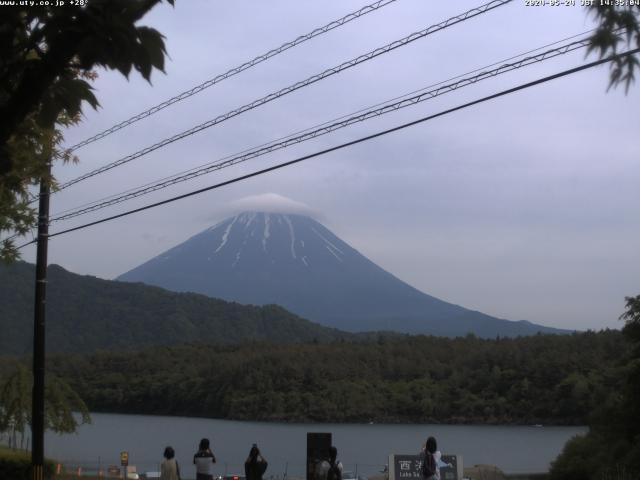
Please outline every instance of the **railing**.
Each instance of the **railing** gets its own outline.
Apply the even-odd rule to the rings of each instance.
[[[112,462],[99,460],[91,462],[68,462],[57,464],[54,479],[59,480],[74,480],[80,478],[85,480],[122,478],[122,468],[116,462]],[[350,474],[344,476],[344,480],[366,480],[372,476],[383,476],[386,465],[361,463],[343,463],[343,474]],[[301,480],[305,478],[306,465],[302,463],[287,463],[281,468],[270,465],[262,479],[267,480]],[[233,475],[244,477],[244,464],[239,464],[224,462],[219,462],[214,469],[214,477],[220,480],[230,480]],[[134,471],[142,480],[144,472],[160,472],[160,463],[151,461],[146,462],[136,462],[135,467],[131,466],[130,477],[135,479]],[[182,467],[183,473],[181,477],[184,480],[190,480],[190,476],[185,476],[187,468]]]

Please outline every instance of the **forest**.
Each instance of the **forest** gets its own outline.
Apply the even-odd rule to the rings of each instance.
[[[101,352],[93,354],[58,354],[49,357],[48,370],[63,379],[82,396],[91,412],[105,412],[196,416],[244,420],[338,422],[408,422],[516,424],[586,424],[592,411],[618,394],[625,371],[629,348],[620,331],[607,330],[560,336],[551,335],[485,340],[470,335],[453,339],[421,336],[383,337],[367,343],[344,341],[282,345],[255,343],[232,346],[192,345],[155,347],[135,352]],[[0,362],[0,372],[17,359],[5,357]]]
[[[316,324],[301,318],[276,305],[256,306],[227,302],[192,293],[179,293],[141,284],[103,280],[98,278],[71,273],[56,265],[50,265],[48,271],[47,326],[47,352],[91,352],[102,349],[111,350],[139,349],[145,347],[198,341],[213,344],[234,344],[249,341],[268,341],[282,343],[291,343],[317,340],[323,342],[355,336],[350,334]],[[0,264],[0,353],[21,355],[30,352],[32,347],[34,292],[33,288],[34,266],[23,261],[8,265]]]

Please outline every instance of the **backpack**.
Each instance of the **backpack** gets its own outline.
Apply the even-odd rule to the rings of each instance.
[[[424,479],[428,479],[436,475],[436,467],[435,460],[433,454],[429,453],[430,452],[425,452],[424,459],[422,466],[422,476]]]

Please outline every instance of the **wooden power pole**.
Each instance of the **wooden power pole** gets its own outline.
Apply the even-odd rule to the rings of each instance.
[[[38,222],[36,271],[35,294],[33,356],[32,419],[31,423],[32,435],[32,480],[44,480],[44,438],[45,420],[44,416],[45,378],[45,325],[46,303],[47,269],[48,243],[49,211],[50,184],[51,172],[51,163],[49,160],[47,173],[47,177],[40,180],[40,188]]]

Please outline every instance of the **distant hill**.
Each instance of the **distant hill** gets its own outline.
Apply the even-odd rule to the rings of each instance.
[[[48,271],[46,336],[48,352],[90,352],[100,349],[105,350],[136,349],[149,346],[173,345],[185,343],[234,344],[249,341],[265,341],[283,343],[312,342],[326,342],[350,336],[346,333],[311,323],[275,305],[261,307],[240,305],[210,298],[200,294],[170,292],[157,287],[106,280],[74,274],[56,265],[51,265]],[[32,264],[19,262],[8,266],[0,264],[0,351],[4,354],[25,354],[32,350],[34,288],[35,270]]]
[[[443,336],[458,336],[470,333],[483,337],[530,335],[537,333],[564,333],[568,332],[523,321],[507,321],[446,302],[417,290],[376,265],[315,220],[306,216],[252,212],[246,212],[225,220],[120,276],[119,280],[157,285],[175,291],[190,291],[245,304],[277,304],[305,318],[324,325],[352,332],[383,330],[415,334],[429,334]]]

